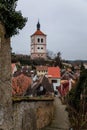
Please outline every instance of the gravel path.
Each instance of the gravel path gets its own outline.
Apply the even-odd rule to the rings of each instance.
[[[60,99],[57,97],[55,99],[55,111],[53,120],[50,126],[47,127],[41,130],[69,130],[69,123],[68,114],[66,110],[64,109],[66,109],[66,105],[64,105],[62,104]]]

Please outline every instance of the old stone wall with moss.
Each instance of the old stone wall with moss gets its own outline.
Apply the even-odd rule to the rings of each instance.
[[[40,101],[36,100],[38,101],[28,101],[14,102],[13,106],[14,110],[14,129],[17,130],[39,130],[39,129],[44,127],[48,125],[51,121],[53,117],[54,109],[53,101]]]
[[[10,46],[10,38],[5,38],[5,30],[4,26],[0,23],[0,130],[12,130],[12,123],[13,125],[12,120],[12,100],[11,96],[12,94],[11,79],[11,61]]]

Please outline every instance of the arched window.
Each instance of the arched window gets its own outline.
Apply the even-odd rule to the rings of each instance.
[[[40,49],[40,47],[36,48],[39,49]]]
[[[43,38],[41,38],[41,43],[43,43]]]
[[[40,38],[38,38],[37,41],[40,42]]]

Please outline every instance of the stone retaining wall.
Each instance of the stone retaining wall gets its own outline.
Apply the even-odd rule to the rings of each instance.
[[[51,122],[53,115],[54,108],[53,101],[40,101],[36,100],[38,101],[28,101],[14,102],[13,106],[14,110],[14,129],[17,130],[39,130],[39,129],[44,127],[45,126],[46,126]]]

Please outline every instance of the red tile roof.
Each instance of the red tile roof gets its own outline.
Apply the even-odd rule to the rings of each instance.
[[[58,67],[48,67],[48,77],[56,78],[60,78],[60,68]]]
[[[16,77],[13,77],[12,80],[12,86],[13,90],[12,91],[12,95],[23,95],[24,93],[28,88],[31,84],[32,82],[31,78],[26,76],[22,74]]]
[[[43,31],[38,30],[33,34],[30,36],[38,35],[42,35],[46,36],[47,35],[42,32]]]
[[[48,66],[36,66],[36,70],[39,71],[45,71],[43,70],[47,71],[48,70]]]

